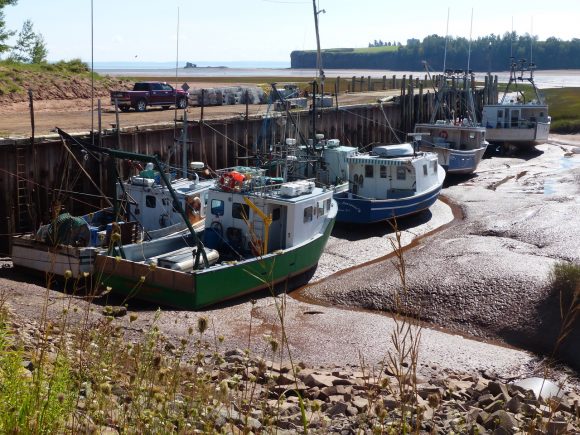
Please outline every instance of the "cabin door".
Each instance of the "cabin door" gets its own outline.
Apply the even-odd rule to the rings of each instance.
[[[514,128],[518,128],[519,125],[520,111],[519,109],[512,109],[511,112],[511,119],[510,117],[511,123],[511,127]]]
[[[280,249],[285,249],[285,240],[287,213],[287,207],[278,205],[270,205],[268,212],[272,218],[272,222],[270,226],[268,246],[268,252]]]

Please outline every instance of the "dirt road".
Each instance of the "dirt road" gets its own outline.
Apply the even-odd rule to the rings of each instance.
[[[96,130],[98,125],[97,103],[95,100],[95,110],[93,119],[91,115],[91,99],[68,99],[66,100],[44,100],[34,102],[35,120],[35,135],[38,136],[50,133],[57,126],[72,132],[90,131],[93,124]],[[21,102],[0,106],[0,137],[26,137],[31,135],[31,123],[28,103]],[[152,124],[174,121],[176,113],[173,109],[150,108],[147,112],[139,113],[132,110],[127,113],[119,113],[121,127]],[[379,98],[400,94],[397,90],[342,94],[338,98],[339,105],[362,104],[376,102]],[[241,115],[245,115],[245,105],[229,105],[208,107],[204,108],[204,119],[216,119]],[[115,121],[115,113],[108,99],[101,100],[102,108],[102,128],[110,128]],[[269,104],[249,105],[249,116],[264,114],[269,110]],[[201,107],[188,107],[188,119],[193,120],[201,119]],[[203,87],[207,87],[212,84],[203,83]],[[178,118],[181,118],[181,112],[178,112]]]

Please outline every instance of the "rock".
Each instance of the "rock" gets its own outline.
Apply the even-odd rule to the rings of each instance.
[[[281,374],[275,378],[276,382],[279,385],[289,385],[294,383],[294,377],[287,374]]]
[[[503,410],[498,410],[489,416],[484,423],[484,427],[489,430],[493,430],[502,429],[505,433],[509,434],[513,434],[517,429],[518,422],[511,414]]]
[[[352,405],[356,407],[359,412],[365,412],[368,408],[369,401],[368,400],[358,396],[353,399],[352,400]]]
[[[519,396],[513,396],[506,404],[506,409],[511,412],[514,413],[519,413],[522,406],[522,402]]]
[[[444,390],[440,387],[429,384],[421,384],[417,386],[417,392],[420,397],[424,399],[428,399],[429,395],[432,394],[437,394],[441,397],[443,396],[444,392]]]
[[[337,402],[326,410],[326,414],[330,416],[330,417],[334,417],[339,414],[343,414],[346,415],[346,411],[348,407],[346,403],[342,402]]]
[[[505,384],[494,381],[493,381],[489,383],[488,388],[489,391],[492,395],[497,396],[501,394],[504,401],[509,401],[511,397],[509,395],[507,386]]]
[[[24,360],[21,362],[21,366],[25,369],[32,372],[34,369],[34,365],[32,361],[28,360]]]
[[[321,388],[334,386],[334,380],[341,380],[333,376],[316,374],[312,373],[307,376],[304,381],[307,387],[314,387],[316,386]]]
[[[571,430],[570,426],[567,421],[563,420],[552,420],[547,423],[547,427],[546,427],[548,435],[559,435],[569,433],[570,428]]]
[[[494,401],[485,407],[484,410],[485,411],[491,414],[503,408],[504,404],[503,400],[494,400]]]
[[[489,405],[494,401],[494,397],[493,395],[488,393],[488,394],[481,395],[478,399],[477,404],[478,402],[478,407],[483,408],[487,407]]]

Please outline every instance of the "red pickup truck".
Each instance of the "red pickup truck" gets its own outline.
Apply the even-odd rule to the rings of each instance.
[[[112,106],[117,104],[121,111],[128,112],[132,106],[137,112],[143,112],[147,110],[147,106],[161,106],[166,109],[173,105],[180,109],[187,107],[188,101],[188,92],[179,89],[175,89],[167,83],[161,82],[136,82],[132,91],[113,91],[110,93]]]

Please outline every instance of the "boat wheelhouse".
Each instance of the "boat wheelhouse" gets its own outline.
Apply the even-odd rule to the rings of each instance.
[[[437,155],[433,153],[415,152],[413,145],[405,142],[405,144],[376,146],[371,153],[357,154],[348,158],[350,179],[348,192],[336,193],[334,197],[338,205],[337,222],[370,223],[414,214],[430,207],[438,198],[445,176],[444,170],[438,163]]]
[[[468,174],[474,172],[482,159],[488,145],[488,143],[485,138],[486,133],[486,129],[477,125],[473,125],[468,122],[456,122],[440,120],[432,124],[416,124],[415,129],[415,133],[421,134],[418,146],[420,151],[433,152],[437,154],[439,163],[449,174]]]
[[[472,74],[449,70],[439,77],[439,86],[436,92],[436,103],[429,123],[416,123],[414,132],[422,134],[418,142],[418,148],[422,151],[437,153],[440,165],[450,174],[467,174],[475,172],[487,148],[486,131],[475,119],[475,108],[473,97],[472,83],[473,79]],[[463,83],[462,89],[457,89],[458,83]]]
[[[534,80],[535,65],[527,62],[522,58],[516,63],[512,58],[509,81],[498,104],[488,104],[483,107],[482,123],[486,128],[486,137],[489,142],[501,144],[509,144],[518,147],[528,147],[545,142],[548,138],[552,118],[548,114],[548,106],[544,98],[536,86]],[[528,82],[532,87],[534,97],[530,99],[526,95],[523,88],[518,88],[518,82]]]

